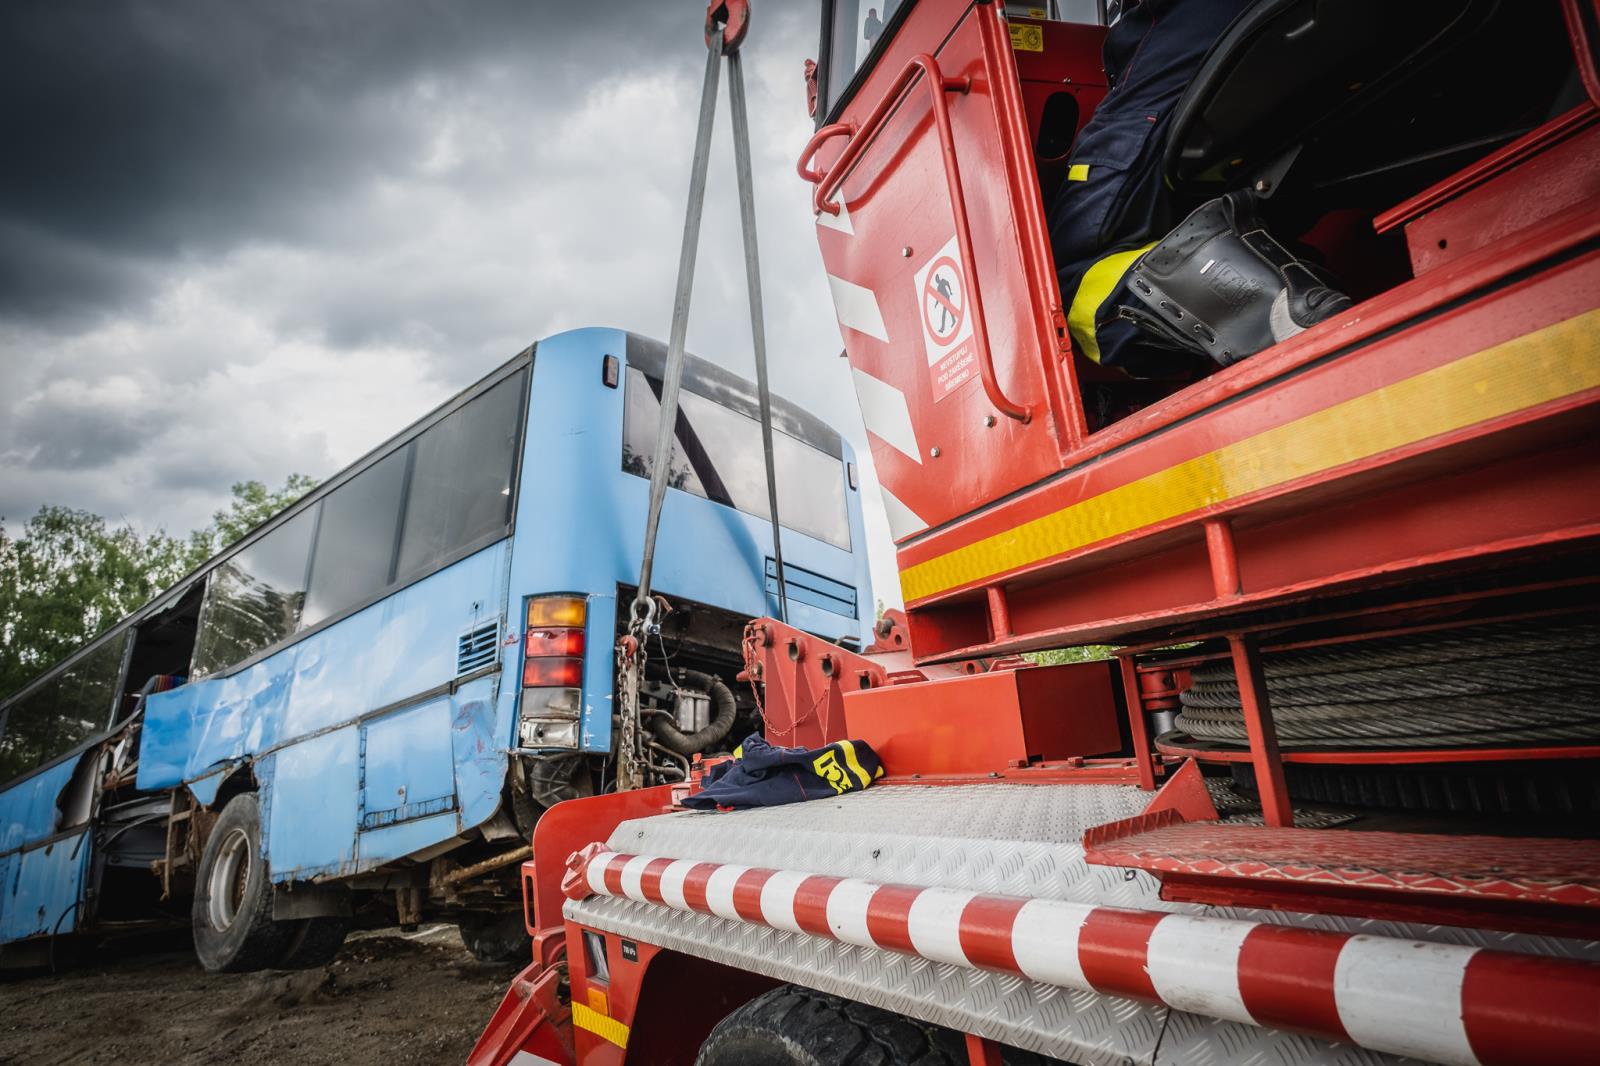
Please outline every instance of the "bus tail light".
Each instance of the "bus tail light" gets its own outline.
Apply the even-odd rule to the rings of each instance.
[[[586,599],[579,596],[544,596],[527,599],[519,738],[520,747],[538,749],[561,748],[575,749],[579,746],[582,710],[583,657],[585,646]]]
[[[575,658],[543,658],[529,660],[524,664],[523,688],[580,687],[582,682],[582,660]]]

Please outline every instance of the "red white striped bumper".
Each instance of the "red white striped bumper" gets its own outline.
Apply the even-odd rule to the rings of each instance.
[[[1015,974],[1044,984],[1159,1002],[1180,1010],[1259,1026],[1292,1030],[1381,1051],[1445,1063],[1563,1064],[1591,1060],[1600,1052],[1600,965],[1442,944],[942,889],[878,884],[851,878],[602,851],[597,845],[574,856],[564,889],[571,898],[615,897],[919,956],[930,960]]]

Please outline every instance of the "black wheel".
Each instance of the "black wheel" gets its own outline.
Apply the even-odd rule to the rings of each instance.
[[[333,960],[345,940],[348,930],[348,920],[342,917],[327,916],[310,918],[286,924],[299,927],[290,936],[283,955],[277,960],[276,967],[283,969],[311,969],[325,966]]]
[[[196,953],[205,968],[213,972],[248,972],[277,965],[288,949],[297,923],[282,923],[272,920],[272,892],[262,851],[259,803],[255,794],[245,792],[228,801],[215,825],[201,857],[191,915]]]
[[[457,921],[463,943],[477,960],[488,963],[521,962],[526,963],[531,960],[531,938],[525,929],[523,912],[519,910],[492,913],[478,912],[464,912],[458,916]]]
[[[969,1062],[961,1034],[860,1003],[797,986],[782,986],[757,997],[723,1018],[700,1049],[695,1066],[831,1066],[840,1062],[867,1066],[964,1066]],[[1005,1049],[1005,1062],[1019,1066],[1046,1061],[1025,1052]]]

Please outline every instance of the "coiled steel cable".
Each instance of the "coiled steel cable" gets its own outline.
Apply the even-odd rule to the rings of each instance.
[[[1524,623],[1505,623],[1270,655],[1263,662],[1278,738],[1290,747],[1433,747],[1535,742],[1566,743],[1600,741],[1600,623],[1587,620],[1531,629]],[[1244,744],[1247,737],[1233,664],[1225,659],[1195,669],[1192,687],[1179,695],[1183,707],[1176,728],[1197,739]]]

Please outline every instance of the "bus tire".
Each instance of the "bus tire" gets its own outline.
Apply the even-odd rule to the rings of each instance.
[[[867,1066],[966,1066],[968,1060],[963,1037],[958,1033],[871,1006],[791,984],[775,988],[747,1002],[723,1018],[712,1031],[695,1060],[697,1066],[825,1066],[845,1062]],[[1031,1057],[1014,1060],[1008,1056],[1005,1062],[1041,1061]]]
[[[288,923],[299,926],[290,937],[283,954],[276,964],[277,968],[291,970],[318,968],[331,963],[342,946],[348,931],[348,920],[342,917],[326,916],[305,919],[298,923]]]
[[[273,896],[262,852],[260,806],[255,793],[242,793],[229,800],[215,824],[201,856],[191,914],[196,954],[206,970],[213,972],[248,972],[276,966],[287,950],[296,923],[273,921]]]
[[[463,912],[456,918],[463,944],[479,962],[489,963],[521,962],[525,964],[531,960],[531,939],[525,927],[523,913],[519,910],[492,913],[478,912]]]

